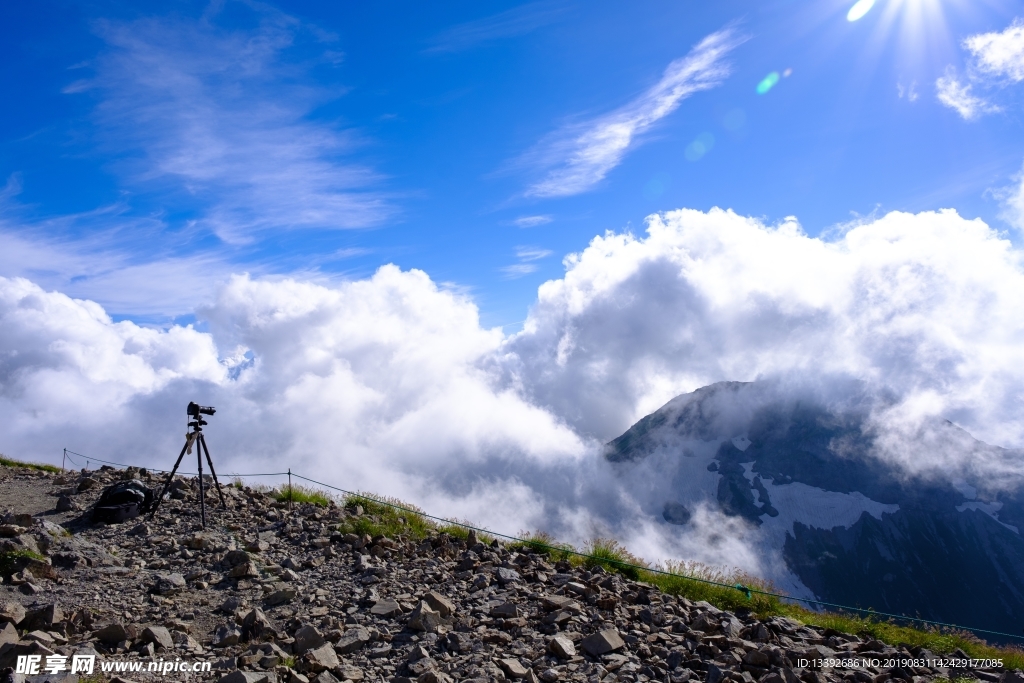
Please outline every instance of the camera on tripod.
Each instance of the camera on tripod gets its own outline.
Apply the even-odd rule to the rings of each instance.
[[[189,416],[197,418],[201,415],[215,415],[216,409],[211,406],[202,406],[194,402],[190,402],[187,408],[187,412]]]
[[[202,528],[206,529],[206,518],[205,485],[203,473],[203,459],[204,455],[218,493],[222,508],[227,509],[225,501],[202,430],[203,426],[208,424],[206,420],[202,419],[203,415],[213,416],[217,410],[211,406],[203,406],[191,401],[187,407],[187,416],[192,419],[188,423],[188,427],[192,430],[186,434],[186,442],[165,482],[162,491],[155,501],[150,511],[150,519],[154,517],[161,502],[168,491],[174,476],[185,454],[190,453],[194,446],[197,453],[199,496]]]

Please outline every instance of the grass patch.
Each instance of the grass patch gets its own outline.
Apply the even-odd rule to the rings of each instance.
[[[306,503],[324,507],[330,506],[331,498],[326,492],[319,490],[296,485],[290,486],[285,485],[280,488],[273,491],[271,495],[277,502],[286,502],[290,501],[294,504],[302,504]]]
[[[414,506],[394,498],[372,498],[359,494],[354,494],[346,497],[343,504],[346,509],[353,510],[358,506],[362,508],[363,513],[357,516],[347,518],[339,524],[338,530],[343,533],[367,534],[371,536],[383,535],[393,538],[401,535],[414,540],[421,540],[439,531],[438,525],[424,516],[423,512]]]
[[[0,575],[6,576],[19,570],[20,560],[27,558],[40,561],[44,560],[43,556],[32,551],[25,550],[10,551],[0,552]]]
[[[61,469],[55,466],[46,464],[24,462],[16,460],[0,455],[0,466],[15,468],[27,468],[39,471],[43,471],[53,473],[60,473]]]

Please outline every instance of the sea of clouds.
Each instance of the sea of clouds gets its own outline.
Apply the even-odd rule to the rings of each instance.
[[[118,462],[168,467],[183,443],[188,400],[217,406],[207,437],[220,472],[296,472],[341,487],[400,497],[438,514],[470,519],[505,533],[540,528],[577,542],[595,534],[615,536],[648,558],[681,557],[761,569],[736,522],[704,509],[688,534],[644,513],[643,489],[601,457],[601,445],[678,394],[718,381],[787,378],[840,384],[852,380],[895,399],[875,418],[893,440],[877,453],[911,472],[954,470],[967,450],[931,448],[910,451],[892,444],[912,437],[924,419],[946,417],[988,443],[1009,447],[1024,446],[1024,266],[1021,249],[980,220],[967,220],[953,211],[887,214],[844,226],[823,237],[807,237],[794,218],[773,226],[723,210],[683,210],[649,217],[645,235],[608,232],[565,260],[565,277],[542,284],[523,331],[509,336],[481,326],[473,299],[440,286],[424,272],[386,265],[369,278],[331,286],[305,281],[235,275],[197,315],[201,325],[157,329],[112,319],[100,305],[41,288],[25,278],[0,278],[0,402],[4,417],[0,451],[11,457],[58,462],[63,448]],[[1017,458],[999,458],[980,464],[995,478],[1018,481],[1024,466]]]

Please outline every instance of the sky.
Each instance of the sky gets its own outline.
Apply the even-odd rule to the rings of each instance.
[[[1024,14],[1017,3],[928,0],[677,2],[396,3],[25,3],[0,8],[0,92],[0,406],[0,453],[54,463],[63,450],[160,467],[179,450],[188,400],[217,406],[209,444],[226,471],[289,466],[351,488],[399,496],[432,510],[508,530],[562,526],[567,535],[632,534],[640,554],[663,557],[678,531],[641,516],[642,502],[600,457],[601,445],[673,397],[717,381],[798,378],[840,388],[853,380],[891,399],[879,420],[903,443],[925,419],[948,418],[991,445],[1024,448]],[[1024,463],[1010,461],[989,475],[1024,482]],[[947,459],[912,463],[914,471],[957,469]],[[756,571],[758,558],[705,556]]]
[[[4,7],[0,46],[7,68],[0,78],[7,105],[0,114],[0,176],[6,184],[0,208],[8,248],[2,270],[99,302],[115,317],[153,324],[187,322],[233,272],[335,280],[366,277],[386,263],[427,271],[435,281],[474,296],[484,325],[518,330],[540,284],[563,273],[562,258],[606,231],[642,230],[647,215],[677,208],[726,208],[773,223],[794,215],[812,236],[864,215],[949,208],[1009,231],[1000,194],[1021,170],[1020,57],[1011,47],[964,42],[973,37],[1009,32],[1019,8],[1012,1],[880,0],[854,22],[849,1],[780,2],[635,2],[446,3],[442,8],[406,3],[189,3],[42,2]],[[1017,69],[997,61],[1005,49]]]

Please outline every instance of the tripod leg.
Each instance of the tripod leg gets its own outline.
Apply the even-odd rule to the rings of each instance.
[[[186,438],[186,443],[183,447],[176,461],[163,486],[159,496],[157,498],[150,513],[150,519],[153,519],[160,504],[169,487],[185,453],[188,447],[189,442]]]
[[[206,526],[205,492],[203,473],[202,451],[198,443],[201,438],[201,434],[196,439],[197,443],[196,445],[198,469],[199,491],[199,495],[200,503],[202,528],[205,530]]]
[[[207,462],[214,481],[222,505],[222,509],[227,509],[225,499],[215,471],[210,454],[203,435],[200,435],[200,442],[205,452]]]

